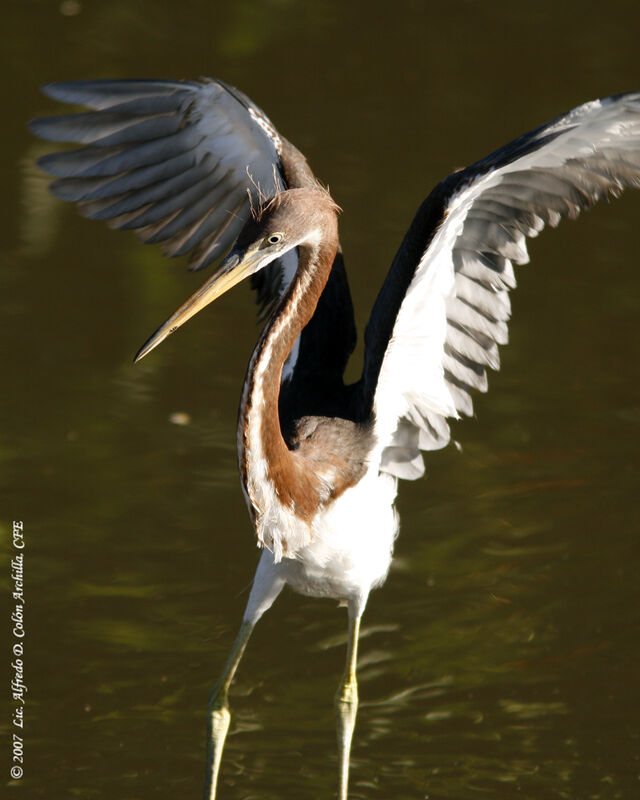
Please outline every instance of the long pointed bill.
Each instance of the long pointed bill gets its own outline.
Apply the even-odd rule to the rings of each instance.
[[[206,306],[258,269],[258,263],[262,255],[259,250],[249,249],[242,254],[232,252],[223,262],[218,272],[207,281],[168,319],[164,322],[139,350],[135,357],[134,362],[139,361],[182,325]]]

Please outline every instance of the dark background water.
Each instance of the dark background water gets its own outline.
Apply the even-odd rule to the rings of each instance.
[[[11,520],[25,521],[26,677],[25,778],[8,786],[13,798],[192,798],[201,795],[205,703],[239,623],[257,556],[235,468],[235,413],[245,366],[259,331],[249,288],[239,287],[134,368],[130,360],[138,347],[202,280],[129,235],[117,234],[48,196],[33,160],[48,149],[24,129],[28,118],[57,110],[37,89],[49,80],[97,77],[221,77],[249,94],[308,158],[344,210],[340,226],[361,331],[388,264],[416,207],[438,179],[564,110],[597,96],[640,87],[637,3],[620,1],[543,4],[325,1],[53,2],[5,0],[0,35],[3,96],[0,302],[2,351],[3,581],[8,587]],[[487,395],[476,399],[477,418],[453,427],[461,447],[429,455],[427,479],[400,487],[402,530],[388,582],[372,595],[364,620],[360,664],[361,707],[353,753],[353,798],[632,798],[640,796],[638,657],[640,429],[638,228],[640,197],[631,193],[531,243],[532,264],[520,269],[509,345]],[[284,594],[256,630],[232,692],[234,721],[221,776],[220,798],[330,798],[336,789],[333,696],[343,665],[347,615],[333,604]],[[10,745],[4,738],[1,781],[9,781]],[[0,722],[11,736],[10,695],[5,681],[6,713]],[[176,411],[190,416],[187,426],[171,422]],[[5,631],[7,662],[11,643],[8,610]]]

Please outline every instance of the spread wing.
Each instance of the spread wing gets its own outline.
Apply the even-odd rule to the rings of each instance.
[[[77,203],[84,216],[104,220],[115,229],[134,230],[145,243],[161,243],[166,256],[188,255],[191,269],[202,269],[228,251],[251,213],[251,206],[283,189],[315,185],[315,178],[303,155],[279,133],[265,114],[246,95],[219,80],[205,79],[197,82],[158,80],[99,80],[48,84],[42,89],[49,97],[67,103],[88,107],[91,111],[32,120],[30,127],[35,134],[50,141],[77,143],[79,148],[46,155],[37,162],[43,170],[56,178],[49,187],[58,198]],[[297,251],[292,251],[251,278],[261,310],[267,314],[289,286],[298,266]],[[327,296],[334,298],[341,324],[334,326],[336,312],[329,316],[332,326],[328,335],[337,341],[341,329],[356,337],[349,291],[341,258],[327,289]],[[291,377],[302,345],[311,362],[327,357],[327,348],[316,343],[312,328],[297,341],[283,371],[283,380]]]
[[[472,414],[472,389],[487,391],[487,367],[499,369],[498,345],[507,343],[510,308],[508,292],[516,285],[512,265],[529,261],[525,238],[535,236],[547,225],[556,226],[562,217],[574,217],[604,196],[616,196],[625,187],[640,187],[640,93],[614,96],[587,103],[525,135],[464,170],[450,175],[425,199],[403,241],[374,306],[365,336],[365,362],[362,383],[364,402],[374,408],[378,441],[382,447],[380,469],[402,478],[415,479],[425,471],[420,451],[444,447],[451,438],[447,418]]]
[[[56,177],[50,188],[58,198],[79,203],[81,213],[90,218],[107,220],[112,227],[135,230],[143,242],[160,243],[168,256],[189,255],[191,269],[201,269],[223,254],[232,244],[250,213],[250,197],[258,201],[258,186],[266,196],[286,187],[281,163],[282,139],[268,119],[245,95],[217,81],[197,83],[149,80],[107,80],[50,84],[42,90],[56,100],[89,107],[92,111],[38,119],[30,123],[31,130],[43,139],[81,144],[80,149],[50,154],[38,160],[41,169]]]

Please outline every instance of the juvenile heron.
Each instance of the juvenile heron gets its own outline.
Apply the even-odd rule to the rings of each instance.
[[[366,331],[362,376],[349,386],[342,378],[356,339],[352,305],[338,235],[338,206],[316,180],[303,156],[244,94],[219,81],[106,81],[49,84],[43,91],[53,99],[89,107],[92,111],[32,121],[32,130],[44,139],[81,143],[81,148],[42,157],[40,167],[57,178],[50,187],[56,196],[79,203],[82,213],[121,229],[135,229],[144,242],[162,242],[168,256],[189,254],[192,269],[203,268],[233,247],[214,275],[153,334],[136,356],[141,359],[194,314],[249,275],[261,305],[271,312],[248,367],[241,399],[237,439],[242,488],[262,552],[238,636],[210,700],[206,795],[215,798],[222,752],[230,721],[228,691],[251,631],[286,584],[306,595],[335,598],[347,605],[349,622],[346,668],[337,693],[340,799],[347,798],[349,756],[358,702],[356,668],[359,625],[370,590],[385,581],[398,528],[394,507],[398,478],[416,479],[424,473],[422,452],[444,447],[450,439],[448,419],[472,414],[471,390],[487,390],[487,367],[499,368],[498,345],[507,342],[508,292],[515,284],[512,265],[528,262],[526,239],[590,206],[601,197],[640,185],[640,94],[618,95],[587,103],[526,134],[438,184],[418,209],[374,304]]]

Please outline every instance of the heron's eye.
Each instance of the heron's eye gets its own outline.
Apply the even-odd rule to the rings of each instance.
[[[284,234],[280,232],[274,233],[265,238],[265,244],[270,245],[275,245],[281,242],[284,237]]]

